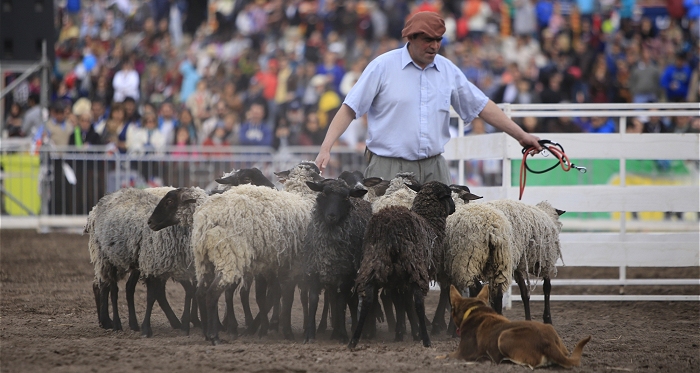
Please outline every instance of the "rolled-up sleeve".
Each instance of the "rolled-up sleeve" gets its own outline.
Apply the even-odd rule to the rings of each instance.
[[[456,89],[452,98],[451,103],[454,109],[463,120],[465,123],[469,123],[478,116],[485,107],[489,100],[489,99],[480,89],[470,82],[459,69],[455,68],[455,85]]]

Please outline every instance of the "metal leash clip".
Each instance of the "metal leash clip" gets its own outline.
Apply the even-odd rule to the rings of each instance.
[[[586,167],[580,166],[576,166],[576,165],[572,163],[571,166],[573,168],[577,169],[580,173],[585,174],[587,171]]]

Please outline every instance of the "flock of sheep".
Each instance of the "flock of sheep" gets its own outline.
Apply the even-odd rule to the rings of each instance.
[[[468,203],[479,198],[463,186],[430,182],[420,185],[411,173],[399,173],[394,179],[364,178],[360,172],[344,172],[336,179],[324,179],[313,162],[304,161],[287,171],[275,172],[285,190],[279,190],[256,168],[236,170],[218,180],[219,188],[209,193],[197,187],[177,188],[123,189],[103,197],[89,214],[85,232],[89,234],[89,252],[95,271],[94,294],[100,327],[122,330],[118,309],[118,282],[128,276],[126,287],[130,329],[152,337],[150,318],[156,300],[173,327],[189,332],[190,325],[201,328],[206,340],[218,345],[220,330],[237,336],[238,325],[233,306],[234,291],[239,290],[247,332],[263,335],[280,325],[285,339],[292,339],[291,312],[297,286],[304,313],[304,342],[314,341],[317,330],[325,330],[330,307],[331,337],[355,347],[360,338],[373,338],[378,320],[385,320],[398,341],[403,340],[408,318],[413,338],[431,346],[424,304],[430,281],[440,284],[440,300],[429,329],[435,334],[449,329],[445,321],[450,283],[463,290],[477,291],[483,282],[489,283],[491,305],[500,313],[502,296],[514,278],[518,285],[529,320],[529,275],[544,279],[545,306],[544,321],[551,323],[549,307],[550,278],[556,275],[556,262],[561,256],[559,237],[561,212],[544,201],[535,206],[509,200]],[[186,293],[183,315],[178,319],[164,295],[168,278],[180,282]],[[147,287],[147,308],[142,324],[138,324],[134,304],[134,290],[140,279]],[[248,289],[254,280],[259,313],[255,318],[250,310]],[[221,294],[225,292],[226,308],[223,320],[219,317],[218,304]],[[321,292],[325,293],[320,325],[315,322]],[[350,309],[352,336],[346,330],[346,309]]]

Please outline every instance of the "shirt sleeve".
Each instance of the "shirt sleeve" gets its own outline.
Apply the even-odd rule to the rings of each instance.
[[[451,104],[455,110],[465,123],[469,123],[480,114],[490,99],[477,87],[469,81],[466,77],[455,65],[451,66],[454,79],[454,90],[451,99]]]
[[[355,113],[356,120],[368,112],[374,99],[379,92],[383,78],[383,65],[380,58],[375,58],[366,68],[360,76],[358,80],[350,90],[343,103],[349,106]]]

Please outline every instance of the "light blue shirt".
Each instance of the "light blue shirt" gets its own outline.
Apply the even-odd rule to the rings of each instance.
[[[450,140],[449,121],[451,105],[462,119],[469,124],[483,109],[489,100],[482,91],[468,81],[459,68],[443,56],[437,55],[434,61],[423,70],[414,63],[409,54],[407,46],[380,55],[369,63],[357,82],[350,91],[344,101],[356,114],[357,119],[368,112],[368,131],[366,144],[369,150],[380,156],[402,158],[408,160],[420,160],[443,153],[445,144]]]

